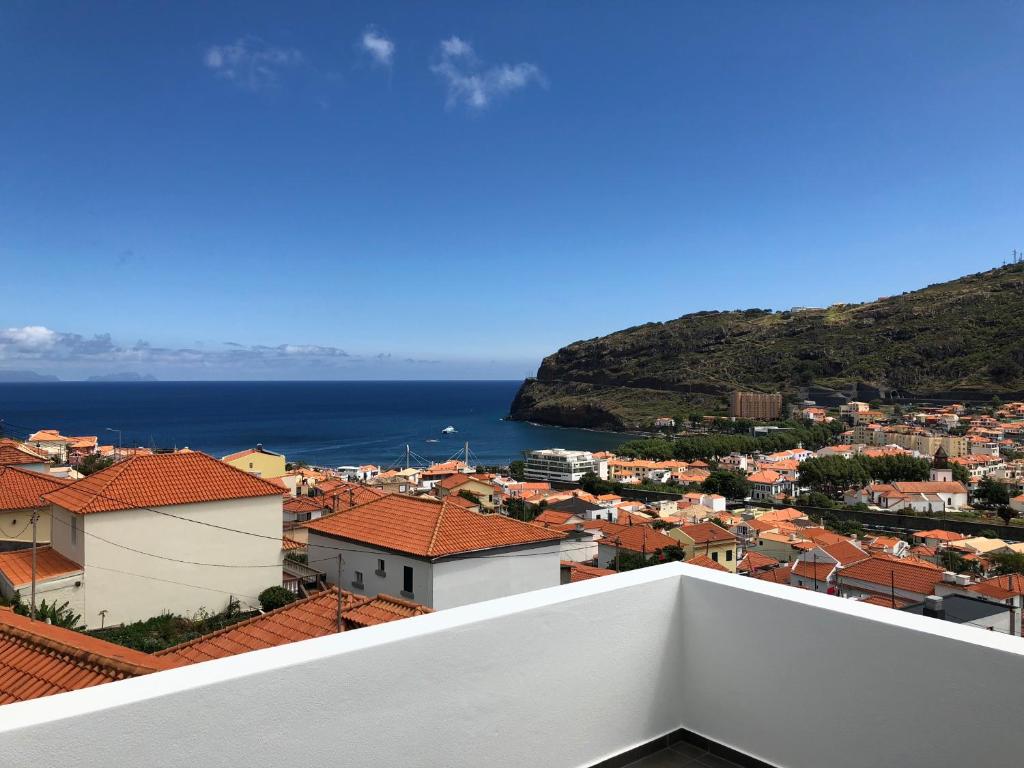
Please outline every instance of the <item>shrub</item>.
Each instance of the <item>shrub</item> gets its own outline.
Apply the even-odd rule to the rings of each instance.
[[[266,589],[260,593],[259,598],[261,606],[264,611],[270,611],[284,606],[296,600],[296,595],[283,587],[279,586],[274,586]]]

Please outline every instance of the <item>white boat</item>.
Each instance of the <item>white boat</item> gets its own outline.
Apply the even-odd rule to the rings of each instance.
[[[452,434],[457,432],[456,428],[453,426],[448,426],[441,430],[442,434]]]

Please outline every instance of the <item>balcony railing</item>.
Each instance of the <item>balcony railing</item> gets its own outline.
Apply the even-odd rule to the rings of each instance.
[[[1019,696],[1024,687],[1024,643],[1022,639],[679,563],[669,564],[472,605],[0,708],[0,755],[16,756],[16,764],[109,768],[113,756],[119,765],[524,766],[589,767],[683,728],[772,765],[794,768],[937,765],[1007,766],[1019,764]],[[300,694],[304,707],[280,706]]]

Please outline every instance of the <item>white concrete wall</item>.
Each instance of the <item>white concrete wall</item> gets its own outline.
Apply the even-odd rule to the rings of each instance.
[[[101,626],[100,611],[106,610],[105,625],[150,618],[165,611],[189,615],[203,608],[211,612],[222,610],[232,596],[244,606],[259,607],[258,596],[264,588],[281,584],[281,569],[272,565],[281,562],[282,498],[272,496],[172,506],[157,508],[172,515],[259,534],[251,536],[206,526],[145,510],[130,510],[82,515],[79,542],[84,548],[85,592],[83,617],[90,628]],[[59,509],[53,523],[54,547],[60,550],[59,534],[69,529],[58,522]],[[246,567],[216,567],[212,563]],[[178,562],[149,555],[188,561]]]
[[[325,573],[329,584],[337,584],[337,560],[339,553],[343,559],[341,585],[343,589],[359,594],[371,595],[386,594],[396,597],[403,597],[402,593],[405,566],[413,567],[413,596],[405,598],[432,607],[431,568],[430,562],[324,536],[309,529],[308,556],[309,565]],[[385,560],[385,577],[381,578],[375,574],[379,558]],[[363,589],[357,588],[352,584],[357,570],[363,573]]]
[[[481,556],[438,561],[433,564],[433,607],[438,610],[559,585],[561,576],[560,563],[560,543],[556,541],[542,546],[510,551],[501,551]]]
[[[582,768],[683,726],[726,745],[785,768],[861,768],[865,765],[1005,767],[1019,763],[1017,729],[1019,692],[1024,686],[1024,645],[1020,639],[679,563],[673,563],[469,606],[4,707],[0,719],[0,755],[17,755],[17,765],[73,765],[77,768],[109,768],[112,754],[122,765],[293,765],[517,768],[524,765]],[[572,648],[573,663],[537,649]],[[573,728],[551,712],[574,712]],[[495,723],[529,723],[527,738],[520,727],[496,727]],[[279,706],[299,694],[303,707]],[[346,724],[340,733],[322,726],[335,721]],[[764,663],[767,636],[773,663]],[[600,686],[594,687],[594,668],[601,669]],[[580,690],[593,691],[581,708]],[[956,712],[956,728],[949,727],[948,712]],[[628,647],[628,664],[615,653]],[[828,685],[808,686],[807,680],[826,680]]]

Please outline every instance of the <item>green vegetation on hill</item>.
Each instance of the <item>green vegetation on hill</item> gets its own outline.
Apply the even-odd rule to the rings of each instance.
[[[615,450],[618,455],[659,461],[677,459],[685,461],[703,460],[735,453],[769,453],[796,448],[799,444],[812,451],[828,444],[844,427],[837,422],[821,425],[811,425],[804,423],[788,422],[785,429],[756,437],[745,435],[716,433],[703,435],[693,435],[674,438],[649,438],[626,441]]]
[[[536,379],[525,381],[510,409],[512,418],[573,426],[618,429],[645,427],[658,416],[672,416],[679,422],[694,413],[723,412],[731,390],[780,391],[792,400],[810,386],[871,398],[877,395],[983,397],[1024,392],[1024,264],[1014,264],[900,295],[861,304],[837,304],[825,309],[773,312],[762,309],[696,312],[664,323],[650,323],[567,346],[543,360]]]

